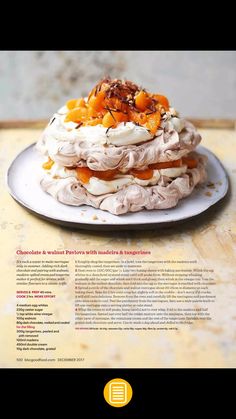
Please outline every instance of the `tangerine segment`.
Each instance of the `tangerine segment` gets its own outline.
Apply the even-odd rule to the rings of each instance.
[[[153,177],[153,170],[149,168],[144,170],[131,169],[129,173],[133,175],[133,176],[143,180],[145,180],[149,179]]]
[[[71,110],[75,107],[77,100],[78,99],[71,99],[66,102],[66,107],[70,110]]]
[[[43,169],[48,170],[50,170],[54,163],[54,161],[49,157],[47,162],[46,162],[42,165]]]
[[[166,111],[169,110],[169,103],[168,98],[163,95],[155,94],[151,96],[156,100],[157,100],[157,104],[159,104],[163,106]]]
[[[114,177],[120,172],[116,169],[110,169],[112,170],[100,171],[93,171],[93,176],[94,176],[100,179],[105,180],[110,180],[114,179]]]
[[[71,110],[78,107],[85,107],[86,105],[84,98],[81,98],[77,99],[71,99],[66,102],[66,107],[70,110]]]
[[[117,122],[127,122],[128,120],[128,115],[122,112],[118,112],[120,111],[116,112],[112,112],[112,114]]]
[[[141,125],[144,125],[147,121],[147,115],[145,113],[141,112],[137,112],[134,110],[129,110],[128,112],[129,120]]]
[[[93,171],[87,167],[77,167],[76,170],[78,179],[83,183],[88,183],[90,179],[93,175]]]
[[[90,106],[88,106],[88,118],[97,118],[98,114],[98,113],[95,109]]]
[[[178,159],[178,160],[166,162],[162,162],[151,164],[150,163],[149,168],[156,170],[164,169],[167,168],[178,167],[182,166],[182,159]]]
[[[65,122],[69,122],[70,121],[75,122],[79,122],[84,121],[87,119],[87,115],[88,113],[87,108],[83,107],[76,107],[68,112],[65,118]]]
[[[76,170],[78,179],[83,183],[88,183],[91,177],[96,177],[102,180],[111,180],[120,172],[116,169],[109,170],[103,171],[96,171],[92,170],[87,167],[77,167]]]
[[[151,100],[147,93],[141,90],[137,95],[135,99],[135,106],[142,111],[145,111],[150,104],[151,102]]]
[[[114,116],[109,112],[107,112],[104,116],[102,120],[102,122],[103,126],[108,128],[111,127],[115,127],[116,125],[116,121]]]
[[[147,115],[147,121],[146,126],[149,131],[153,134],[155,134],[160,124],[161,116],[159,112],[158,111],[149,115]]]
[[[102,122],[104,127],[116,127],[117,123],[121,122],[125,122],[128,120],[128,116],[122,112],[120,112],[108,111],[104,116]]]
[[[85,107],[86,106],[86,102],[85,102],[84,98],[80,98],[78,99],[77,100],[75,106],[76,107]]]
[[[85,121],[85,125],[94,126],[99,125],[97,124],[102,124],[102,118],[96,118],[89,120],[86,122]]]
[[[103,106],[103,102],[105,98],[105,93],[104,91],[100,91],[96,96],[94,95],[91,96],[88,102],[91,107],[95,110],[97,111],[101,110]]]

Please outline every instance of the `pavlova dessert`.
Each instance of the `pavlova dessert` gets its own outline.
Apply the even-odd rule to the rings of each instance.
[[[190,122],[180,118],[165,96],[151,93],[129,81],[105,78],[92,89],[87,98],[71,99],[55,113],[37,143],[37,149],[47,157],[47,161],[43,164],[44,174],[41,180],[42,189],[62,203],[75,206],[88,205],[105,210],[117,215],[135,211],[172,208],[176,206],[179,200],[191,194],[196,185],[206,180],[206,157],[194,151],[201,140],[201,136]]]

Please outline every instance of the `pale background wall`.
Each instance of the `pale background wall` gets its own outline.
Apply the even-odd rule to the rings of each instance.
[[[236,118],[236,51],[45,51],[0,51],[0,119],[24,119],[47,118],[69,98],[85,95],[102,76],[109,74],[113,77],[125,77],[134,81],[153,91],[166,94],[169,98],[173,106],[186,116],[208,118]]]

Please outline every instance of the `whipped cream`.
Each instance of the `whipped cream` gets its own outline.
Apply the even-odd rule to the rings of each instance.
[[[122,121],[116,128],[112,128],[108,130],[103,125],[99,124],[95,126],[82,126],[78,131],[77,136],[78,140],[82,141],[86,141],[87,144],[98,144],[102,145],[106,144],[110,145],[112,144],[117,146],[138,144],[144,142],[153,138],[153,137],[145,127],[138,126],[131,122],[123,123]]]
[[[113,144],[118,146],[127,145],[138,144],[149,140],[153,137],[147,129],[143,126],[139,126],[130,121],[131,122],[121,123],[115,128],[112,128],[108,130],[102,124],[98,124],[95,126],[82,126],[76,131],[77,137],[81,141],[86,141],[93,145],[99,144],[100,145],[108,144]],[[62,106],[58,111],[53,117],[50,122],[55,118],[55,120],[60,120],[59,124],[67,131],[75,130],[78,125],[77,123],[70,121],[65,123],[65,117],[69,110],[66,106]],[[170,124],[170,129],[176,129],[175,126],[178,126],[178,133],[182,130],[185,124],[178,125],[179,118],[176,117],[176,112],[174,108],[171,108],[169,112],[166,115],[166,119],[171,120],[173,115],[175,117],[172,125]],[[84,97],[85,101],[88,99]],[[158,134],[158,129],[156,134]],[[55,127],[55,121],[54,124]]]
[[[93,126],[82,126],[76,130],[78,124],[73,122],[65,122],[65,116],[67,111],[68,111],[66,107],[62,107],[53,117],[50,121],[49,125],[46,127],[45,132],[49,138],[53,138],[62,141],[84,141],[88,144],[95,145],[113,145],[117,146],[137,144],[144,142],[153,138],[149,131],[145,127],[136,125],[133,122],[121,123],[115,128],[110,128],[109,130],[101,124]]]

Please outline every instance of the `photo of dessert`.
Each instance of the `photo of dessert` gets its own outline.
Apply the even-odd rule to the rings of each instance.
[[[61,203],[72,206],[86,205],[103,210],[115,215],[119,215],[144,210],[160,210],[176,207],[180,200],[189,196],[197,185],[206,181],[207,157],[195,151],[201,140],[201,136],[191,123],[179,117],[175,109],[171,107],[167,98],[160,94],[151,93],[130,81],[106,78],[99,82],[85,98],[71,99],[55,113],[36,144],[37,150],[45,156],[43,175],[40,182],[42,189]]]

